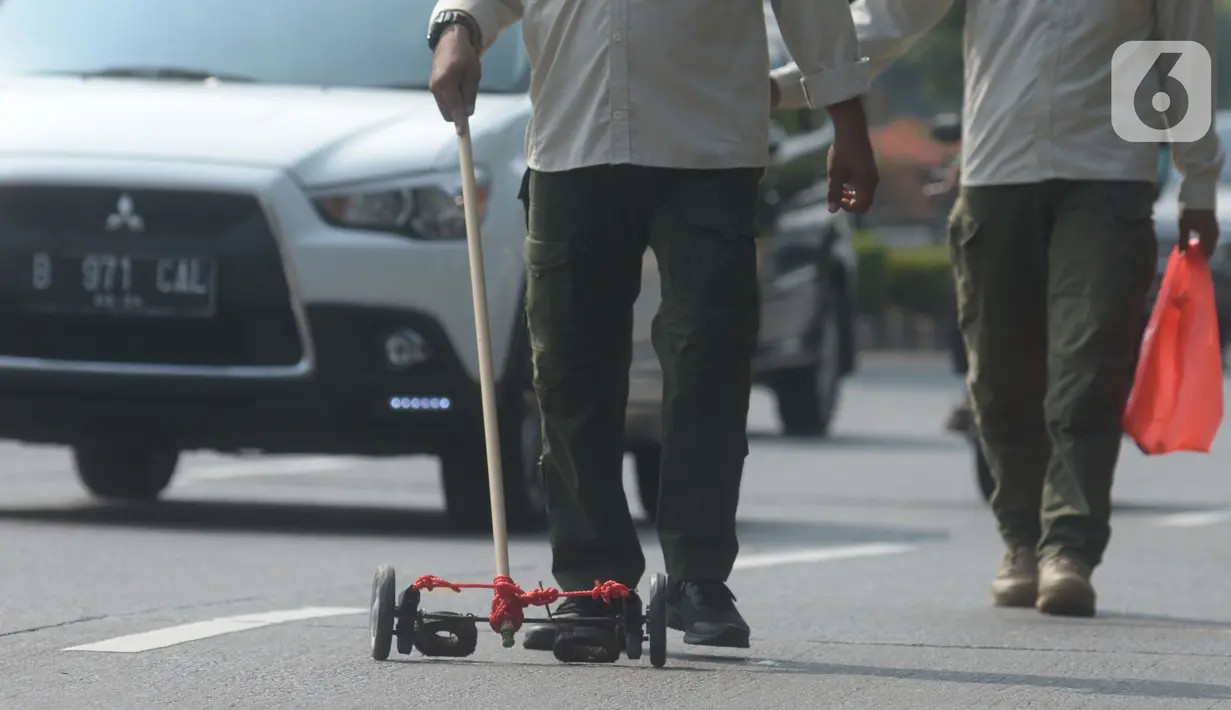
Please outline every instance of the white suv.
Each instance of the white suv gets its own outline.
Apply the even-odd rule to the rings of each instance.
[[[489,525],[477,360],[455,137],[426,90],[431,62],[424,35],[433,0],[0,0],[0,332],[0,437],[72,446],[81,480],[91,492],[111,499],[154,499],[170,483],[180,451],[197,449],[363,455],[438,455],[449,516],[461,527]],[[516,530],[542,529],[545,509],[537,464],[541,444],[522,313],[524,210],[517,198],[525,168],[529,67],[517,28],[487,52],[473,135],[481,182],[486,261],[510,526]],[[810,303],[822,312],[814,284],[844,300],[853,278],[836,291],[824,285],[830,268],[850,271],[845,222],[832,222],[823,209],[796,214],[778,256],[767,250],[769,300],[793,309],[766,323],[782,332],[793,379],[784,380],[805,426],[821,420],[799,388],[829,386],[853,366],[847,310],[839,321],[829,298],[826,323],[813,326]],[[655,421],[661,396],[652,349],[639,348],[630,407],[629,446],[645,465],[643,499],[652,509],[657,473]],[[790,331],[806,321],[811,329],[843,329],[844,345],[830,337],[829,374],[817,379],[808,368],[815,342]],[[657,297],[649,288],[636,308],[647,333]],[[826,262],[812,255],[823,241]]]

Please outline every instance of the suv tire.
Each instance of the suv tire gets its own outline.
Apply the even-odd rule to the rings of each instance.
[[[813,363],[772,373],[769,383],[776,397],[778,413],[785,435],[795,437],[823,437],[829,434],[839,403],[843,376],[842,367],[842,301],[836,288],[829,295],[819,313],[816,358]]]
[[[73,446],[73,457],[76,471],[83,486],[98,498],[134,501],[155,501],[169,484],[177,468],[179,452],[172,448],[153,447],[141,444],[92,444]]]

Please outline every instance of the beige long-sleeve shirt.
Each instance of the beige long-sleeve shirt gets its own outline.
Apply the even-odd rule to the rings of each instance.
[[[530,95],[534,109],[526,137],[526,158],[532,169],[558,171],[603,164],[632,164],[656,167],[703,169],[764,166],[768,163],[770,71],[763,0],[439,0],[432,13],[454,9],[471,15],[480,29],[484,49],[519,19],[532,67]],[[867,63],[862,62],[847,0],[772,0],[771,4],[787,48],[800,71],[795,89],[803,103],[819,108],[867,93],[871,81]]]
[[[1158,145],[1151,143],[1130,143],[1116,135],[1111,118],[1112,55],[1123,42],[1137,40],[1187,40],[1202,43],[1217,62],[1213,0],[967,0],[965,15],[965,93],[963,118],[962,181],[964,185],[1018,184],[1054,179],[1155,180],[1158,167]],[[857,0],[851,7],[862,50],[876,76],[936,25],[953,5],[952,0]],[[1224,161],[1223,149],[1213,127],[1200,141],[1173,144],[1173,159],[1182,177],[1180,202],[1192,208],[1214,208],[1218,176]],[[800,72],[790,65],[775,73],[784,83],[783,105],[802,106],[806,100],[795,87]],[[1146,80],[1160,82],[1157,71]],[[1172,126],[1180,118],[1169,114]]]

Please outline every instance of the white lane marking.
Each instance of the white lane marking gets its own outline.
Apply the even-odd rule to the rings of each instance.
[[[296,621],[364,613],[369,610],[363,608],[335,607],[307,607],[303,608],[218,618],[212,620],[179,625],[131,635],[122,636],[95,643],[67,648],[62,650],[120,653],[137,653],[217,636]]]
[[[1231,512],[1223,511],[1195,511],[1164,516],[1156,519],[1155,525],[1161,527],[1201,527],[1219,524],[1231,519]]]
[[[41,463],[33,465],[14,465],[10,462],[4,469],[0,470],[0,478],[39,477],[72,472],[72,462],[67,460],[57,464],[51,463]]]
[[[190,485],[197,482],[228,480],[252,477],[302,475],[321,473],[338,472],[355,468],[361,463],[358,459],[331,457],[298,457],[294,458],[263,459],[190,468],[174,480],[179,485]]]
[[[751,569],[794,564],[825,562],[908,553],[916,548],[911,545],[887,543],[871,543],[867,544],[803,549],[738,557],[734,565],[734,569]]]

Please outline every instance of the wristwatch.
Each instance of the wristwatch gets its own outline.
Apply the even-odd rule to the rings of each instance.
[[[478,46],[481,40],[478,26],[470,16],[463,12],[451,10],[446,10],[437,14],[432,20],[427,38],[429,49],[434,51],[444,31],[453,24],[460,24],[468,31],[471,42]]]

